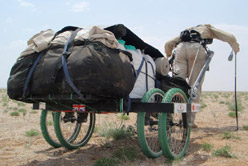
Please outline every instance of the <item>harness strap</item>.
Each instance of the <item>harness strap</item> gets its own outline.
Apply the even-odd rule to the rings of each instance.
[[[47,50],[45,50],[41,52],[33,64],[30,70],[29,71],[28,75],[25,81],[23,91],[23,98],[27,97],[26,96],[26,95],[28,88],[29,82],[30,84],[31,77],[36,67],[40,61],[42,56],[46,53]]]
[[[135,82],[136,82],[140,73],[144,63],[145,59],[144,56],[142,60],[142,61],[136,73],[136,78]]]
[[[146,78],[145,80],[146,82],[146,91],[148,91],[148,67],[147,62],[146,60],[145,66],[146,72],[146,76],[145,74]]]
[[[82,28],[77,28],[76,30],[72,32],[71,36],[68,38],[64,47],[63,56],[64,54],[67,58],[71,53],[74,45],[74,40],[77,34],[81,29]]]
[[[66,26],[68,27],[65,27],[59,31],[55,34],[51,41],[53,41],[57,35],[58,35],[66,31],[71,30],[76,32],[72,34],[69,39],[71,40],[67,40],[66,47],[64,49],[63,55],[66,54],[67,54],[67,58],[69,56],[72,50],[73,45],[73,41],[78,31],[81,30],[80,28],[71,26]],[[49,48],[47,49],[42,51],[34,62],[28,73],[28,75],[25,81],[23,91],[23,98],[25,98],[28,90],[28,87],[30,83],[32,75],[36,67],[40,61],[43,55],[45,55],[45,54]]]
[[[150,64],[152,68],[153,74],[155,74],[155,70],[153,64],[149,61],[146,62]]]
[[[77,27],[71,26],[67,26],[61,29],[62,30],[57,31],[51,41],[53,41],[56,37],[57,36],[62,33],[66,31],[75,31],[75,30],[79,28]]]
[[[82,28],[77,28],[74,32],[73,31],[71,35],[68,39],[64,47],[63,55],[62,56],[62,64],[64,73],[67,81],[69,85],[73,90],[76,94],[78,94],[82,99],[83,97],[83,96],[79,90],[74,84],[71,79],[68,69],[67,64],[67,59],[70,54],[71,54],[73,46],[73,42],[77,34],[81,29]]]
[[[135,82],[136,82],[140,73],[145,61],[145,58],[143,57],[142,61],[136,73],[136,78]],[[128,98],[128,102],[127,113],[128,115],[131,109],[131,104],[132,106],[131,101],[131,99],[129,95]]]

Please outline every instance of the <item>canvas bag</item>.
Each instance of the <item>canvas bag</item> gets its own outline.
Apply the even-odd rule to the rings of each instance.
[[[75,29],[74,27],[69,26],[62,29],[55,34],[52,30],[41,31],[41,32],[36,34],[30,38],[27,42],[28,46],[21,54],[11,69],[9,78],[7,82],[7,92],[8,96],[12,99],[19,100],[23,101],[23,96],[25,96],[24,87],[30,70],[35,62],[36,61],[41,58],[41,54],[45,53],[49,47],[50,46],[50,42],[59,34],[71,29]]]
[[[135,76],[131,62],[132,59],[130,54],[124,51],[109,48],[100,42],[92,42],[87,40],[75,42],[73,39],[73,46],[70,46],[72,53],[67,57],[68,72],[70,73],[70,77],[76,87],[83,93],[88,93],[111,98],[120,98],[128,96],[134,86]],[[24,98],[22,93],[23,86],[17,88],[8,88],[9,96],[15,99],[25,101],[30,96],[43,96],[51,94],[66,94],[75,93],[73,89],[68,84],[63,72],[61,62],[64,46],[58,46],[54,47],[52,45],[49,49],[44,51],[44,53],[34,71],[30,80],[29,87]],[[31,64],[33,64],[33,58],[30,64],[24,71],[29,71]],[[18,89],[18,94],[14,93],[13,89]],[[8,84],[11,87],[13,81],[9,81]],[[25,77],[20,77],[24,80]],[[20,84],[23,84],[23,80]]]

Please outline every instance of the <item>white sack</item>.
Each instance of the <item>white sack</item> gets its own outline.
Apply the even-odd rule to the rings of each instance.
[[[132,53],[133,60],[133,64],[136,71],[136,73],[142,61],[143,56],[144,57],[146,62],[147,62],[148,72],[148,90],[155,87],[155,71],[154,71],[156,67],[155,68],[155,64],[153,60],[149,55],[145,55],[138,49],[134,51],[132,50],[126,50],[128,51],[131,53]],[[146,68],[145,61],[137,80],[136,81],[134,87],[129,96],[131,97],[129,98],[141,98],[145,95],[146,91]]]

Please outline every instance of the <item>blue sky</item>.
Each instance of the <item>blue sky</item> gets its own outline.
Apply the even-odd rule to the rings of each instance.
[[[0,30],[1,34],[0,47],[1,52],[0,69],[0,87],[7,88],[7,81],[9,74],[11,68],[20,54],[26,48],[26,41],[35,34],[42,30],[51,29],[56,31],[68,25],[80,26],[82,27],[94,25],[111,25],[121,23],[128,27],[145,41],[157,48],[165,55],[164,50],[164,45],[166,41],[178,35],[183,29],[200,24],[211,24],[217,28],[227,31],[235,35],[240,45],[241,50],[238,54],[238,91],[248,91],[248,86],[246,85],[248,81],[247,73],[248,55],[248,22],[247,18],[248,12],[247,8],[248,4],[248,0],[210,0],[206,1],[196,0],[189,0],[185,1],[181,0],[128,0],[124,1],[112,0],[52,0],[7,0],[9,1],[0,0]],[[231,49],[229,44],[214,40],[214,43],[209,47],[216,53],[210,65],[210,71],[206,75],[203,90],[208,91],[232,91],[234,88],[234,62],[228,62],[227,59]]]

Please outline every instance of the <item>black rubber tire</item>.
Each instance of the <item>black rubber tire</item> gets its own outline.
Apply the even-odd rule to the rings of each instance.
[[[158,134],[157,132],[155,133],[156,126],[158,129],[158,123],[155,127],[150,125],[149,126],[145,125],[145,120],[146,112],[138,112],[137,119],[137,126],[138,142],[140,147],[142,151],[147,157],[152,158],[156,158],[161,156],[162,154],[162,150],[160,147],[158,138]],[[162,90],[155,88],[153,88],[146,93],[142,99],[141,102],[151,102],[152,97],[156,98],[153,96],[157,95],[160,100],[156,102],[162,102],[163,97],[164,93]],[[145,134],[149,131],[154,133],[152,134]],[[151,140],[150,139],[152,135],[152,140],[151,142],[147,140]],[[150,130],[149,128],[150,126]]]
[[[54,124],[56,135],[61,144],[68,149],[75,149],[83,146],[88,142],[92,135],[94,131],[95,123],[95,113],[89,113],[90,117],[89,115],[88,118],[89,126],[88,126],[86,134],[84,135],[81,130],[83,129],[87,129],[82,126],[86,124],[87,123],[77,122],[75,123],[79,123],[81,127],[78,132],[78,135],[72,139],[74,140],[72,141],[71,141],[65,138],[62,131],[60,123],[64,121],[61,120],[61,112],[56,112],[55,115]],[[81,138],[81,134],[83,134],[82,140]],[[77,115],[80,113],[76,113]],[[68,122],[66,123],[71,123],[69,122]],[[79,142],[78,140],[79,137]]]
[[[189,142],[191,129],[186,123],[187,123],[187,118],[186,113],[178,113],[174,114],[168,113],[160,113],[159,116],[159,137],[160,145],[162,149],[164,155],[169,158],[174,160],[182,158],[185,154],[186,153]],[[180,89],[176,88],[173,88],[166,92],[166,93],[164,97],[163,102],[168,103],[187,103],[187,98],[184,92]],[[179,119],[178,121],[176,120]]]

